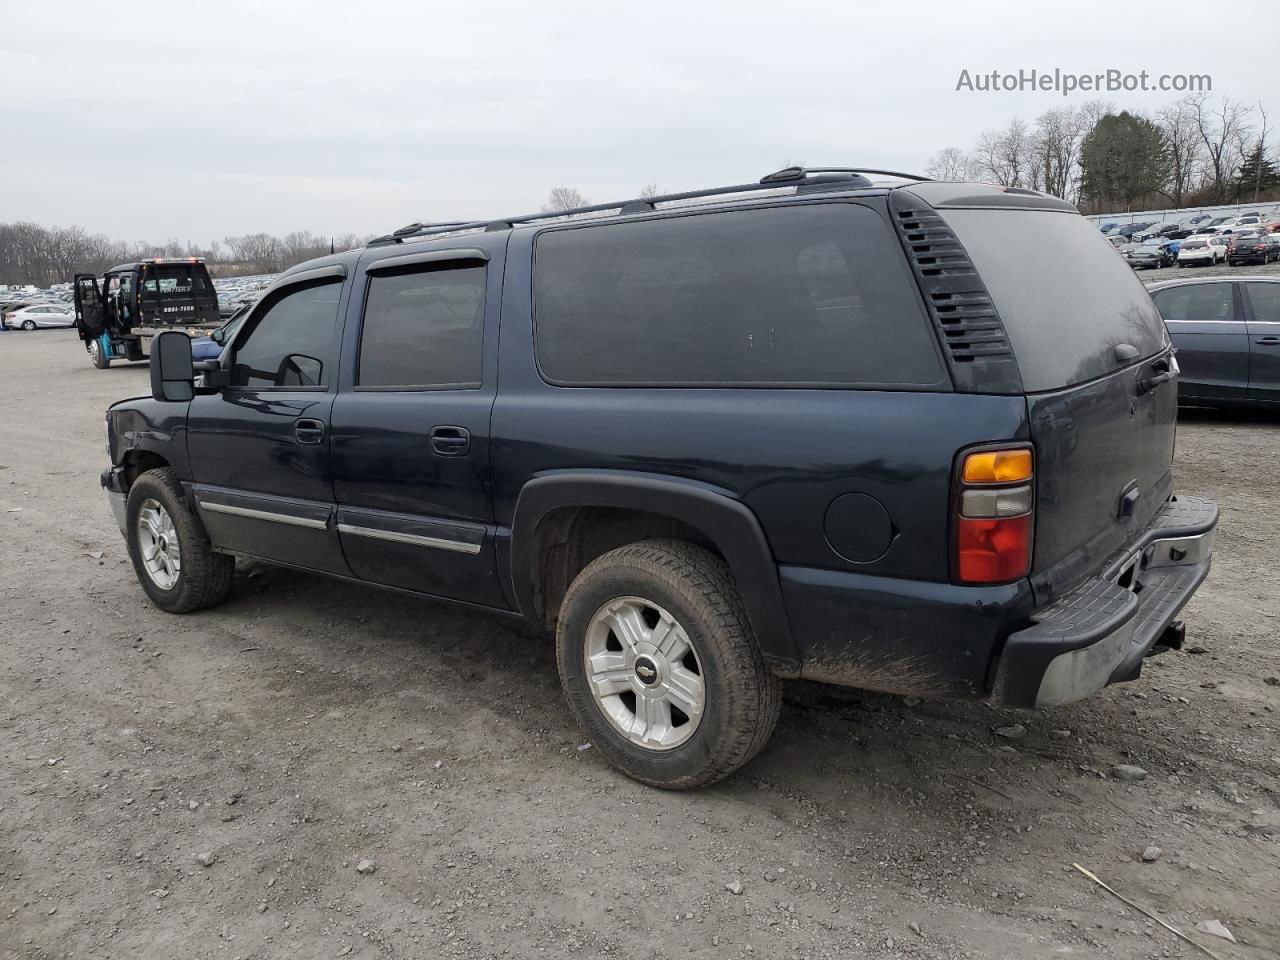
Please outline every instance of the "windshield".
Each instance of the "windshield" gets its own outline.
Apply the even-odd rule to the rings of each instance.
[[[989,291],[1006,327],[1027,392],[1050,391],[1104,376],[1127,364],[1116,357],[1116,347],[1123,342],[1137,348],[1136,358],[1150,357],[1167,346],[1167,336],[1160,314],[1131,268],[1084,218],[1075,213],[1019,210],[964,209],[940,211],[958,235]]]

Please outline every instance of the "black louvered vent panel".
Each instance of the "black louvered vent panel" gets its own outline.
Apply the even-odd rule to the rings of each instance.
[[[895,213],[902,240],[933,320],[942,336],[959,388],[974,389],[1021,390],[1021,384],[1008,335],[987,289],[960,241],[937,213],[927,207],[902,204],[903,197],[897,197]]]

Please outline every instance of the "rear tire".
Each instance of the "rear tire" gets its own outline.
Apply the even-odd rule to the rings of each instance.
[[[23,321],[21,325],[22,329],[26,331],[33,331],[38,327],[34,321],[28,319]]]
[[[694,789],[723,779],[755,756],[769,739],[780,713],[782,684],[762,660],[744,606],[724,563],[705,549],[678,540],[647,540],[620,547],[595,559],[575,577],[563,600],[557,626],[557,660],[564,693],[581,727],[606,760],[629,777],[663,789]]]
[[[99,340],[93,339],[86,342],[86,349],[95,368],[100,369],[106,369],[110,366],[111,358],[106,355]]]
[[[234,571],[234,557],[214,552],[197,526],[182,495],[176,475],[169,468],[157,468],[142,473],[130,487],[127,503],[126,541],[135,572],[144,590],[155,605],[170,613],[186,613],[217,604],[225,598],[230,588]]]

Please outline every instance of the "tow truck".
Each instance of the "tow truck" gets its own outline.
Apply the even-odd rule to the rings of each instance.
[[[99,279],[94,274],[76,274],[74,280],[75,327],[95,368],[105,369],[116,359],[138,361],[148,359],[151,340],[161,332],[176,329],[192,337],[207,336],[222,323],[215,291],[203,258],[150,258],[113,267]]]

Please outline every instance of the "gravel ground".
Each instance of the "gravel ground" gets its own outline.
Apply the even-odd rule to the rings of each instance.
[[[790,685],[778,734],[760,757],[718,787],[690,795],[648,790],[611,772],[582,740],[561,700],[550,646],[500,620],[439,604],[243,562],[227,604],[194,616],[170,617],[145,604],[97,481],[104,463],[102,411],[112,400],[148,389],[144,364],[94,371],[70,332],[0,333],[0,882],[0,957],[236,958],[727,957],[1195,957],[1196,952],[1071,869],[1074,861],[1228,959],[1275,955],[1280,948],[1280,653],[1277,649],[1280,450],[1274,416],[1186,412],[1178,434],[1177,488],[1216,497],[1224,508],[1214,573],[1186,611],[1188,648],[1150,660],[1143,677],[1077,706],[1023,715],[979,704],[913,701],[802,684]],[[1206,920],[1223,922],[1240,944],[1195,931]],[[1144,768],[1144,780],[1119,780],[1115,764]]]

